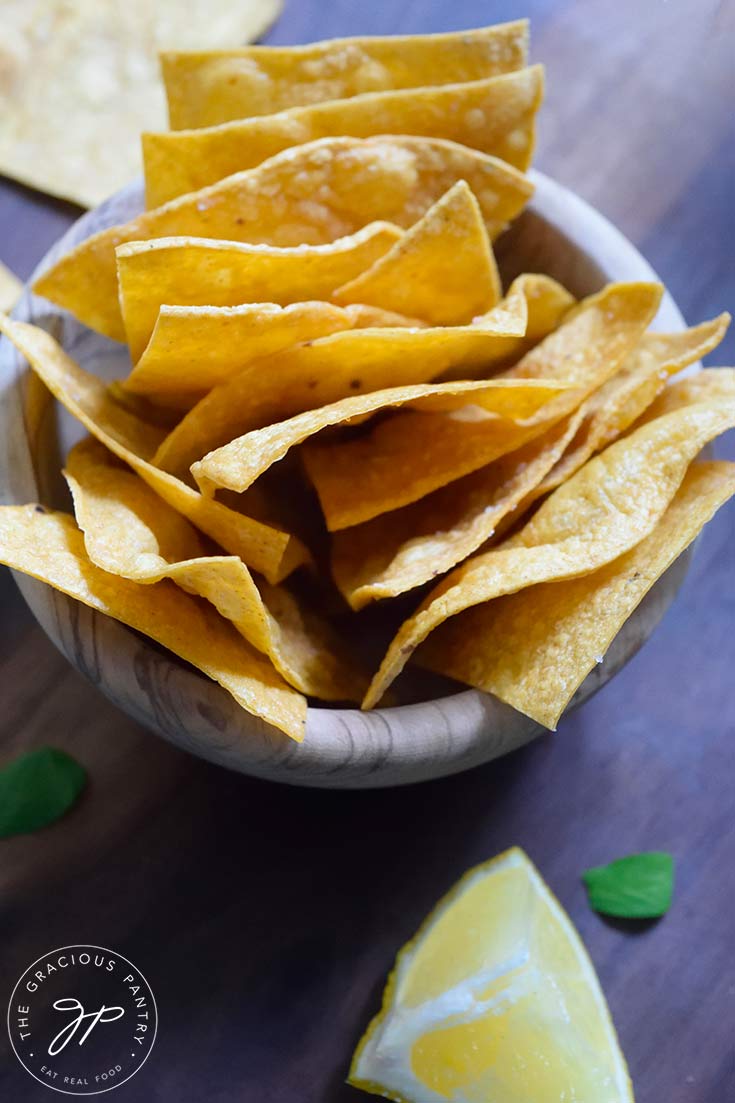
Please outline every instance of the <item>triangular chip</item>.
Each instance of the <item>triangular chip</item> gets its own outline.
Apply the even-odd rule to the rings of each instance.
[[[363,93],[476,80],[522,68],[528,53],[528,20],[444,34],[343,38],[290,47],[245,47],[223,51],[164,51],[161,60],[172,129],[203,127],[252,116],[266,115],[300,105],[347,98]]]
[[[466,181],[459,181],[416,222],[390,250],[354,279],[336,290],[332,298],[339,304],[364,303],[398,310],[407,315],[419,317],[436,326],[463,325],[495,306],[501,295],[500,280],[480,208]]]
[[[534,120],[543,95],[543,67],[537,66],[479,81],[406,90],[390,90],[295,108],[275,114],[241,119],[211,127],[144,134],[142,139],[147,201],[151,208],[238,172],[249,169],[285,149],[321,138],[343,135],[362,138],[378,135],[403,134],[448,139],[496,156],[522,170],[529,168],[534,142]]]
[[[552,494],[514,538],[487,552],[469,559],[445,578],[402,626],[391,643],[362,705],[367,709],[377,703],[421,642],[444,622],[471,607],[534,585],[585,575],[622,556],[652,532],[676,492],[692,460],[709,441],[735,425],[735,400],[703,402],[684,407],[652,422],[614,444],[592,460]]]
[[[213,237],[160,237],[147,242],[131,242],[116,249],[120,303],[131,360],[138,361],[149,341],[161,307],[238,307],[247,302],[277,302],[282,307],[312,299],[329,299],[334,288],[370,266],[398,241],[404,231],[386,222],[376,222],[326,245],[305,245],[282,249],[274,245],[249,245],[245,242],[219,242]]]
[[[324,511],[334,529],[361,523],[386,511],[404,506],[522,446],[556,421],[569,415],[588,395],[611,377],[642,335],[657,310],[662,288],[655,283],[611,284],[601,292],[584,301],[563,324],[504,374],[502,378],[535,378],[564,381],[571,386],[543,407],[533,425],[521,427],[435,414],[400,413],[378,424],[372,432],[345,443],[320,443],[309,446],[305,458]],[[361,493],[355,495],[353,487],[359,484]]]
[[[465,372],[488,368],[496,356],[505,357],[508,349],[524,338],[529,308],[523,286],[506,299],[477,326],[412,329],[390,327],[343,331],[250,364],[237,376],[211,391],[172,431],[156,453],[154,463],[182,476],[195,460],[249,431],[349,396],[396,386],[427,382],[454,366],[462,365]]]
[[[110,337],[121,340],[124,335],[117,290],[115,247],[127,242],[176,235],[185,235],[286,246],[325,243],[354,232],[371,221],[386,219],[407,228],[458,179],[465,178],[478,198],[490,235],[495,236],[522,210],[534,187],[522,173],[499,160],[451,142],[430,138],[387,136],[366,139],[328,138],[286,150],[256,167],[179,198],[120,225],[99,232],[79,244],[36,280],[34,291],[70,311],[84,323]]]
[[[419,651],[416,659],[421,665],[491,693],[550,729],[554,729],[562,712],[591,669],[602,660],[613,639],[659,577],[686,548],[719,507],[735,493],[735,464],[721,463],[693,463],[675,497],[651,534],[630,551],[597,571],[572,580],[542,584],[467,610],[440,627]]]
[[[150,637],[209,676],[225,688],[246,711],[276,727],[300,743],[304,737],[307,705],[303,696],[288,686],[266,658],[249,645],[227,620],[223,619],[211,605],[188,595],[169,580],[145,587],[98,568],[87,556],[82,535],[69,515],[48,511],[37,505],[0,506],[0,563],[23,572]]]
[[[191,405],[215,386],[237,374],[249,361],[273,354],[291,346],[351,327],[354,320],[346,310],[325,302],[305,302],[283,307],[270,303],[256,303],[233,307],[185,306],[162,306],[151,339],[123,386],[131,392],[165,399],[167,394],[191,394]]]
[[[329,300],[334,289],[371,265],[401,237],[401,229],[384,222],[370,224],[354,234],[324,245],[283,248],[203,238],[167,237],[123,244],[116,251],[120,299],[127,343],[134,363],[140,358],[150,338],[162,306],[230,306],[265,302],[283,305],[314,299]]]
[[[644,335],[639,346],[630,354],[619,371],[588,399],[584,406],[584,416],[579,428],[564,454],[534,492],[534,497],[544,494],[560,485],[586,462],[588,458],[611,442],[633,424],[664,388],[667,378],[712,351],[722,341],[731,317],[725,313],[712,320],[676,333],[649,333]]]
[[[103,382],[77,365],[49,334],[39,328],[0,316],[0,329],[23,355],[54,396],[103,444],[128,465],[166,502],[231,554],[238,555],[251,567],[261,572],[273,583],[280,581],[309,557],[299,541],[287,533],[204,497],[174,477],[160,470],[148,460],[161,438],[161,431],[143,422],[111,397]]]
[[[308,410],[288,420],[252,431],[210,453],[192,466],[191,470],[203,493],[213,494],[218,487],[240,492],[245,490],[270,466],[284,457],[288,450],[328,427],[354,423],[356,419],[397,406],[407,405],[420,410],[461,410],[471,407],[486,416],[520,421],[531,417],[563,388],[563,384],[532,380],[481,380],[390,388],[342,399],[332,404]]]
[[[347,659],[347,647],[321,618],[302,607],[286,589],[255,581],[240,557],[215,555],[187,520],[158,497],[138,475],[114,459],[111,453],[91,437],[74,446],[66,461],[65,474],[73,497],[76,520],[84,535],[86,551],[92,562],[104,570],[139,583],[154,584],[168,577],[185,591],[208,599],[253,647],[267,655],[284,680],[308,696],[333,700],[360,700],[366,684]]]
[[[396,596],[435,579],[478,550],[493,534],[500,521],[511,512],[548,473],[573,437],[581,419],[581,410],[560,422],[525,446],[403,508],[384,513],[372,520],[334,533],[331,559],[332,573],[338,587],[352,608],[358,610],[370,602]]]

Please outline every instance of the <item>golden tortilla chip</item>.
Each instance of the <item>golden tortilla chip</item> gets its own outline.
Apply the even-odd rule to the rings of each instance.
[[[466,609],[530,586],[589,574],[629,551],[654,530],[677,490],[692,460],[706,443],[735,424],[735,400],[692,404],[654,421],[608,447],[550,495],[517,535],[492,550],[468,560],[444,579],[422,603],[416,613],[404,623],[394,638],[363,702],[364,709],[374,706],[403,668],[413,651],[441,624]]]
[[[345,398],[326,406],[308,410],[288,420],[253,431],[233,440],[192,465],[191,471],[203,494],[212,494],[220,487],[240,492],[245,490],[271,465],[284,457],[288,450],[328,427],[353,424],[355,419],[393,407],[406,405],[418,410],[465,410],[468,406],[486,416],[520,420],[532,416],[562,388],[563,384],[532,380],[482,380],[396,387]]]
[[[168,577],[188,593],[204,597],[259,651],[267,655],[280,675],[292,686],[307,695],[330,700],[360,700],[366,684],[347,660],[345,645],[321,618],[304,610],[287,590],[264,583],[257,585],[244,563],[236,556],[212,555],[205,541],[188,521],[159,498],[136,473],[119,463],[105,447],[91,437],[74,446],[67,459],[65,475],[72,494],[77,523],[83,532],[87,555],[99,568],[140,583],[151,584]]]
[[[266,115],[294,107],[379,91],[478,80],[524,67],[528,51],[528,20],[510,23],[446,34],[335,39],[294,47],[255,47],[215,51],[163,52],[161,62],[172,129],[206,127],[241,118]]]
[[[138,394],[165,396],[168,392],[178,396],[192,392],[192,404],[215,386],[229,379],[251,361],[280,351],[293,345],[351,327],[353,323],[350,314],[336,306],[323,302],[305,302],[283,307],[270,303],[255,303],[232,307],[196,307],[162,306],[151,339],[124,384],[125,389]]]
[[[87,430],[119,458],[128,464],[164,501],[231,554],[238,555],[251,567],[264,574],[271,583],[280,581],[309,558],[306,550],[298,540],[289,534],[204,497],[172,476],[158,469],[148,459],[162,438],[161,430],[141,421],[132,413],[116,403],[101,380],[80,368],[45,331],[25,323],[16,322],[0,315],[0,329],[23,355],[54,396],[85,426]]]
[[[690,377],[670,382],[655,401],[645,412],[640,423],[645,424],[664,415],[696,402],[721,400],[728,401],[735,398],[735,368],[716,367],[704,369]]]
[[[524,445],[555,422],[569,415],[585,398],[609,378],[638,343],[657,310],[662,288],[655,283],[612,284],[579,305],[571,317],[503,374],[502,378],[535,378],[566,381],[570,388],[549,401],[530,424],[522,426],[505,422],[423,413],[401,413],[379,423],[373,431],[349,442],[312,444],[304,456],[324,511],[334,529],[360,523],[385,512],[404,506]]]
[[[580,410],[523,447],[472,473],[441,488],[412,504],[334,534],[331,561],[332,573],[337,586],[353,609],[359,610],[372,601],[393,597],[431,581],[449,570],[481,547],[493,534],[497,525],[553,467],[574,435],[581,419]]]
[[[478,203],[465,181],[459,181],[416,222],[391,249],[358,276],[335,291],[332,299],[339,304],[362,303],[397,309],[406,315],[419,317],[435,326],[463,325],[493,308],[501,296],[500,280],[484,222]]]
[[[174,237],[124,244],[116,250],[120,299],[126,339],[134,362],[140,358],[151,336],[162,306],[233,306],[255,302],[266,302],[284,305],[313,299],[328,300],[336,287],[368,267],[394,244],[402,235],[400,228],[378,221],[353,234],[325,245],[285,248],[201,238]]]
[[[0,172],[47,192],[92,207],[140,173],[139,137],[141,129],[165,126],[165,99],[161,88],[157,53],[159,49],[209,49],[256,39],[280,13],[281,0],[243,0],[235,5],[228,0],[191,0],[183,10],[178,0],[130,0],[126,4],[96,3],[85,0],[8,0],[2,5],[2,34],[0,38],[0,71],[2,75],[2,109],[0,113]]]
[[[468,610],[441,626],[418,652],[417,663],[474,686],[497,697],[552,730],[578,687],[603,656],[624,624],[659,577],[695,538],[719,507],[735,493],[735,464],[721,463],[694,463],[665,513],[650,535],[633,549],[602,568],[572,580],[537,585]]]
[[[390,90],[290,109],[281,113],[247,118],[206,128],[142,134],[142,144],[148,207],[154,207],[230,175],[254,167],[283,150],[318,139],[337,136],[364,138],[378,135],[401,134],[448,139],[493,155],[525,171],[530,164],[534,142],[534,120],[543,96],[543,67],[538,65],[520,71],[473,82],[404,90]]]
[[[0,506],[0,561],[14,570],[22,571],[96,610],[103,613],[150,637],[221,684],[247,712],[271,724],[300,743],[304,737],[307,705],[303,696],[287,685],[266,658],[248,644],[229,622],[223,619],[212,606],[186,594],[172,582],[165,581],[146,587],[99,569],[88,559],[82,534],[67,514],[45,511],[40,505]]]
[[[564,454],[542,482],[533,490],[525,505],[560,485],[577,470],[595,453],[609,444],[633,424],[664,388],[667,378],[703,357],[721,342],[729,323],[729,315],[723,314],[709,322],[673,334],[649,333],[644,335],[638,348],[633,351],[616,374],[584,403],[584,416],[579,428]]]
[[[388,136],[364,139],[328,138],[286,150],[256,167],[147,212],[125,224],[104,230],[83,241],[37,279],[33,290],[70,311],[85,324],[118,341],[125,338],[118,299],[115,248],[126,242],[176,235],[185,235],[285,246],[326,243],[352,233],[369,222],[386,219],[407,228],[458,179],[465,178],[478,199],[491,236],[495,236],[522,210],[534,187],[523,174],[500,160],[445,140],[404,136]]]
[[[14,307],[22,292],[23,288],[22,282],[4,265],[0,261],[0,311],[10,312]]]
[[[491,364],[498,349],[503,356],[510,342],[518,339],[525,331],[527,315],[526,298],[519,292],[486,315],[482,326],[411,329],[391,327],[342,331],[253,363],[228,382],[212,390],[179,424],[162,444],[153,460],[158,466],[183,476],[195,460],[249,431],[349,396],[392,387],[426,382],[446,371],[451,365],[478,366]]]

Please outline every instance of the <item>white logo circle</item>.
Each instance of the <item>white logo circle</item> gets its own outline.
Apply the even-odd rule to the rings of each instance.
[[[153,992],[140,970],[119,953],[100,946],[82,944],[58,948],[40,957],[27,968],[14,987],[8,1006],[7,1026],[11,1044],[19,1061],[30,1075],[52,1090],[71,1095],[95,1095],[114,1089],[129,1080],[142,1067],[151,1052],[157,1032],[157,1010]]]

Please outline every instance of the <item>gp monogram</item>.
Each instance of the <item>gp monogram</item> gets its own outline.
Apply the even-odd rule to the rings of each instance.
[[[54,950],[35,961],[19,979],[12,993],[8,1008],[8,1032],[16,1056],[29,1074],[53,1090],[72,1095],[93,1095],[110,1090],[124,1083],[139,1070],[149,1055],[155,1040],[157,1025],[157,1010],[152,991],[142,974],[129,960],[106,948],[89,945],[75,945]]]

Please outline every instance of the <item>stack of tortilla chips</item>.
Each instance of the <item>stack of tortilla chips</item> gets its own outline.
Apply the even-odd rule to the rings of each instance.
[[[735,370],[717,369],[669,384],[669,378],[716,346],[726,330],[727,315],[672,335],[649,331],[663,291],[654,283],[613,283],[580,302],[544,274],[523,274],[503,289],[492,244],[534,193],[527,175],[544,80],[540,66],[527,67],[527,26],[515,23],[449,35],[335,41],[294,48],[252,47],[223,52],[168,54],[162,61],[173,131],[143,135],[148,211],[85,241],[41,276],[34,289],[100,333],[129,345],[131,373],[111,388],[70,359],[46,332],[2,317],[0,327],[51,391],[89,431],[65,462],[75,516],[24,506],[0,510],[0,559],[147,634],[218,681],[248,710],[297,740],[303,739],[307,700],[377,704],[408,661],[492,693],[550,728],[650,587],[735,489],[735,465],[697,462],[701,448],[735,423]],[[371,669],[353,654],[369,605],[385,609],[381,661]]]

